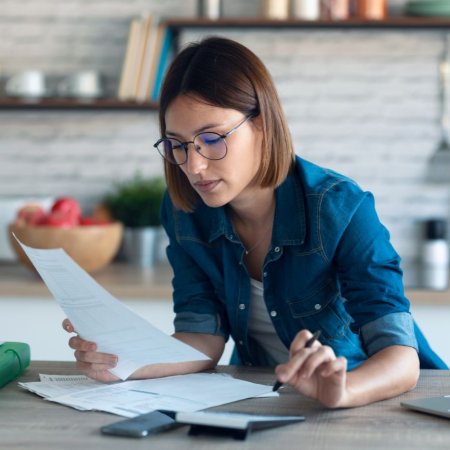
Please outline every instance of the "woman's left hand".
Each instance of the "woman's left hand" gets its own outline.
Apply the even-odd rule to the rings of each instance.
[[[292,386],[300,393],[306,396],[316,399],[326,406],[331,408],[335,408],[345,406],[347,402],[349,394],[347,388],[347,360],[342,357],[337,358],[331,347],[323,345],[316,340],[311,347],[305,348],[306,343],[313,335],[307,330],[302,330],[297,335],[291,345],[289,361],[285,364],[278,365],[275,371],[280,382],[288,384]]]

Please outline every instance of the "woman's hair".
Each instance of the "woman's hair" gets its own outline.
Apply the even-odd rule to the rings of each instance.
[[[161,136],[165,136],[166,130],[165,115],[171,103],[180,95],[190,95],[214,106],[240,111],[246,116],[260,116],[263,136],[263,144],[261,163],[256,178],[261,187],[276,187],[285,179],[294,160],[294,152],[290,133],[272,77],[260,59],[246,47],[234,41],[218,37],[209,37],[200,42],[190,44],[176,56],[167,73],[161,91],[159,116]],[[164,161],[166,178],[169,194],[175,206],[187,212],[193,211],[199,198],[180,167]]]

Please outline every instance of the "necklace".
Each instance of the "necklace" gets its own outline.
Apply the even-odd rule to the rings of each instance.
[[[272,229],[272,224],[270,224],[270,225],[264,232],[261,239],[257,241],[254,245],[249,248],[246,248],[244,245],[245,256],[249,255],[249,254],[263,243],[267,237],[267,236]],[[237,233],[240,240],[243,242],[239,234]]]

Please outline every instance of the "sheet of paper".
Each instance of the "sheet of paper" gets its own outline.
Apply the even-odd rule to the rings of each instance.
[[[271,392],[272,387],[235,379],[229,375],[219,374],[198,373],[156,379],[128,381],[109,384],[98,383],[83,377],[74,378],[72,382],[57,376],[41,376],[42,382],[19,383],[20,386],[42,396],[48,400],[82,410],[100,410],[127,417],[131,417],[158,409],[162,409],[174,411],[195,411],[248,398],[261,396]]]
[[[97,344],[98,351],[118,355],[118,365],[110,371],[121,379],[125,379],[133,372],[144,365],[159,363],[170,363],[209,359],[206,355],[157,329],[143,318],[132,311],[103,288],[87,273],[62,249],[36,249],[27,246],[19,242],[23,249],[41,276],[48,288],[68,317],[81,337]]]
[[[69,393],[79,393],[79,392],[97,387],[104,387],[103,383],[95,381],[83,375],[52,375],[40,374],[40,382],[30,382],[26,383],[26,389],[39,395],[45,398],[51,398],[60,395],[66,395]],[[19,383],[21,386],[23,383]]]

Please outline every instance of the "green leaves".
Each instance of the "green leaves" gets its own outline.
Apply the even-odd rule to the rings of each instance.
[[[120,221],[127,227],[135,228],[139,227],[160,226],[160,209],[162,200],[166,186],[164,179],[160,177],[150,178],[143,177],[137,173],[132,180],[116,184],[115,190],[105,197],[104,202],[114,218]]]

